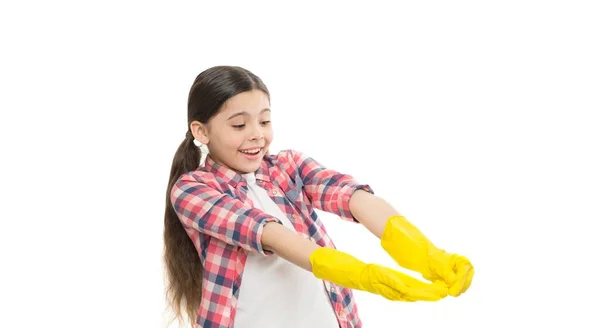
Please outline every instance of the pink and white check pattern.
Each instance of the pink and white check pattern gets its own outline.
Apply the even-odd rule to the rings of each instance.
[[[267,256],[273,255],[262,248],[261,238],[264,225],[268,222],[281,222],[276,218],[253,207],[251,199],[246,196],[247,188],[246,182],[240,174],[215,162],[208,155],[204,166],[182,175],[175,184],[171,192],[171,201],[176,212],[197,250],[204,267],[202,299],[196,320],[196,327],[211,328],[232,328],[235,315],[242,275],[248,252],[257,252]],[[257,184],[266,190],[274,201],[288,217],[300,234],[322,246],[336,248],[314,209],[330,212],[345,220],[356,222],[349,209],[349,199],[353,192],[360,189],[373,193],[369,185],[357,183],[352,176],[326,168],[311,158],[298,151],[286,150],[273,155],[269,154],[264,157],[261,167],[255,172]],[[362,326],[351,290],[325,281],[323,281],[341,328],[357,328]]]

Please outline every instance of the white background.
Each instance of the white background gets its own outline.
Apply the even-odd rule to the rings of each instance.
[[[554,324],[577,327],[598,327],[598,244],[593,226],[600,217],[599,101],[600,81],[600,13],[591,1],[478,1],[360,2],[236,3],[229,1],[216,5],[198,1],[39,1],[3,2],[0,6],[0,139],[2,144],[0,257],[0,327],[165,327],[162,268],[162,232],[166,185],[173,154],[185,135],[187,92],[197,74],[214,65],[240,65],[259,75],[271,90],[275,138],[272,151],[291,147],[306,152],[324,164],[370,185],[441,247],[471,258],[477,273],[467,294],[433,303],[394,303],[374,295],[355,292],[364,327],[521,327]],[[394,265],[367,230],[320,213],[339,248],[367,261]]]

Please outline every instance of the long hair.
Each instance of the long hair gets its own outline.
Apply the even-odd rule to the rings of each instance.
[[[190,131],[190,125],[194,120],[205,124],[220,111],[223,104],[230,98],[240,93],[257,89],[262,91],[269,96],[268,90],[260,78],[244,68],[233,66],[215,66],[204,71],[197,76],[189,92],[187,113],[188,129],[186,136],[177,149],[173,159],[166,195],[166,202],[164,226],[164,261],[167,281],[166,292],[167,301],[178,320],[182,322],[185,314],[193,327],[201,300],[202,292],[203,266],[199,257],[199,253],[184,228],[173,207],[170,196],[172,188],[181,175],[198,169],[202,155],[199,148],[193,143],[194,139]]]

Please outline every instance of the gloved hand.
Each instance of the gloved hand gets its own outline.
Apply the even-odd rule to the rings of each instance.
[[[435,246],[413,225],[402,216],[399,215],[388,218],[381,240],[381,245],[394,260],[402,267],[421,273],[424,278],[430,281],[437,283],[444,282],[449,289],[448,292],[450,296],[458,296],[463,293],[470,287],[474,272],[473,266],[466,257],[455,254],[451,254],[439,249]]]
[[[446,286],[427,283],[418,280],[400,272],[375,264],[367,264],[348,254],[332,248],[322,247],[313,252],[310,257],[313,273],[317,278],[329,281],[348,288],[365,291],[380,295],[390,300],[413,302],[418,301],[436,301],[446,296],[448,291]]]

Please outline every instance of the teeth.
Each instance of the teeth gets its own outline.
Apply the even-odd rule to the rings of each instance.
[[[249,154],[253,154],[257,153],[262,149],[260,148],[256,148],[254,149],[253,149],[242,151],[241,152]]]

